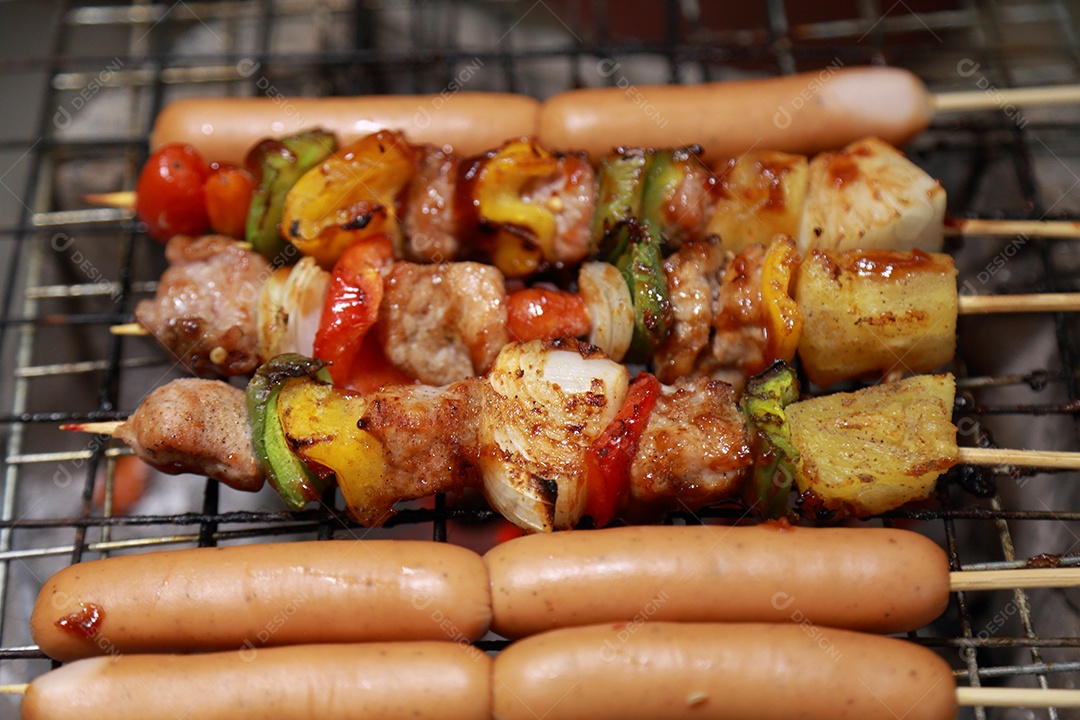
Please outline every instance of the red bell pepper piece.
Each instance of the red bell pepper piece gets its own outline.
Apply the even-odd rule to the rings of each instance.
[[[417,380],[392,364],[385,354],[380,343],[376,327],[365,334],[358,352],[346,379],[342,383],[334,382],[343,387],[367,394],[386,386],[414,384]]]
[[[316,357],[329,363],[328,369],[335,385],[343,385],[349,377],[353,364],[359,357],[365,336],[377,320],[384,293],[382,271],[393,263],[393,246],[391,238],[384,234],[359,239],[350,245],[334,265],[323,306],[313,348]]]
[[[653,374],[642,372],[630,384],[626,400],[616,416],[604,431],[591,443],[585,454],[585,473],[588,495],[584,513],[592,517],[596,526],[601,527],[610,523],[623,499],[628,495],[630,487],[630,467],[660,392],[660,383]]]

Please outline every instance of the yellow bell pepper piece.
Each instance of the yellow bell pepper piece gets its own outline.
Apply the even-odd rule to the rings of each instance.
[[[284,382],[278,401],[278,411],[284,433],[295,453],[305,461],[313,461],[333,471],[350,515],[359,522],[369,527],[381,524],[392,514],[392,507],[398,499],[389,493],[386,482],[386,464],[381,443],[370,433],[358,428],[357,423],[367,410],[367,400],[361,395],[306,378],[296,378]]]
[[[549,177],[558,170],[558,159],[529,139],[519,139],[507,143],[485,162],[476,179],[474,194],[478,216],[483,223],[495,231],[491,252],[492,261],[506,276],[519,277],[533,273],[547,261],[554,260],[554,245],[557,228],[555,214],[545,206],[524,200],[530,183]]]
[[[794,240],[786,235],[777,237],[768,247],[763,261],[761,277],[761,293],[766,339],[766,361],[770,363],[776,359],[791,362],[795,355],[802,332],[803,320],[800,309],[792,295],[792,284],[800,259]]]
[[[313,256],[325,269],[330,269],[346,248],[359,238],[380,234],[389,234],[400,257],[403,240],[394,202],[416,171],[417,159],[415,150],[399,132],[381,131],[360,139],[339,151],[303,175],[286,195],[280,230],[303,254]]]

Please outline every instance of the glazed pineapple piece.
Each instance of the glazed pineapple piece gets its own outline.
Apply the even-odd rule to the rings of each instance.
[[[814,250],[801,263],[796,282],[795,296],[804,323],[797,350],[808,379],[824,388],[841,380],[891,372],[912,373],[931,372],[952,360],[955,351],[958,296],[954,263],[950,255],[920,252],[868,251],[827,252]]]
[[[951,422],[955,387],[952,375],[921,375],[848,393],[828,395],[790,404],[784,411],[792,445],[799,455],[795,467],[795,484],[802,495],[804,512],[832,511],[839,515],[864,516],[879,514],[929,496],[939,475],[957,463],[956,427]]]
[[[737,253],[756,242],[767,246],[777,234],[797,237],[807,192],[808,178],[808,161],[805,156],[769,151],[755,151],[728,161],[727,165],[717,167],[716,172],[718,176],[714,192],[718,200],[706,232],[720,236],[724,249]]]
[[[855,142],[838,153],[821,153],[809,163],[809,186],[798,239],[799,249],[804,253],[813,248],[832,250],[877,249],[941,251],[944,239],[945,191],[938,182],[911,162],[898,150],[875,137]]]

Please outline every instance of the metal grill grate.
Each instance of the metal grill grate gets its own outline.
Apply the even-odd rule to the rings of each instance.
[[[327,538],[357,532],[333,507],[289,515],[268,495],[245,497],[190,479],[159,479],[133,515],[112,513],[112,469],[125,449],[59,432],[59,422],[123,418],[147,391],[179,373],[149,341],[109,336],[107,326],[127,320],[136,300],[152,292],[164,261],[122,212],[85,208],[80,194],[130,187],[146,151],[146,135],[158,110],[172,98],[196,95],[439,93],[462,83],[470,90],[504,90],[544,97],[570,87],[622,83],[691,82],[788,73],[842,64],[886,63],[914,69],[936,91],[1080,82],[1080,35],[1074,6],[1062,0],[1035,3],[961,2],[947,8],[920,2],[785,3],[775,0],[735,5],[683,1],[612,3],[578,0],[449,2],[270,0],[200,3],[7,3],[0,7],[0,85],[9,101],[0,133],[0,284],[1,438],[5,444],[0,529],[0,682],[25,682],[50,667],[28,637],[29,608],[42,580],[65,564],[102,555],[166,546],[299,537]],[[1008,106],[992,112],[941,117],[907,151],[944,184],[955,216],[1080,218],[1080,114],[1070,109],[1018,110]],[[1076,449],[1080,386],[1076,320],[1057,316],[963,320],[956,371],[967,402],[963,416],[972,439],[992,437],[1004,446]],[[1071,474],[990,478],[956,473],[928,506],[893,513],[878,523],[911,525],[947,547],[954,569],[1021,568],[1035,555],[1060,565],[1080,565],[1080,490]],[[1080,597],[1064,591],[958,595],[943,620],[912,636],[952,659],[960,683],[1071,687],[1080,679]],[[971,239],[955,247],[961,278],[980,292],[1080,291],[1080,254],[1070,240]],[[490,512],[448,507],[440,497],[433,506],[404,510],[382,534],[422,536],[467,543]],[[738,511],[718,507],[703,519],[736,519]],[[976,711],[975,717],[1020,717],[1013,711]],[[93,502],[94,482],[104,483],[103,507]],[[15,717],[17,703],[0,704],[0,715]],[[703,518],[673,517],[670,522],[699,522]]]

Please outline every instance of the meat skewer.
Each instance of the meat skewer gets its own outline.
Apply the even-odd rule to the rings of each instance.
[[[509,294],[496,268],[474,263],[447,263],[438,265],[390,264],[364,283],[368,322],[353,322],[342,331],[359,342],[378,314],[366,354],[368,367],[381,361],[426,384],[444,384],[485,372],[501,346],[513,338],[580,336],[599,346],[613,359],[654,360],[658,377],[666,383],[689,374],[713,374],[737,384],[778,358],[790,361],[797,350],[811,380],[823,386],[900,367],[910,372],[929,372],[949,362],[955,353],[957,315],[993,312],[1066,312],[1080,309],[1080,294],[984,296],[958,292],[951,257],[937,254],[813,250],[799,266],[792,241],[779,240],[769,250],[750,245],[731,260],[716,241],[689,242],[665,260],[662,273],[644,281],[623,275],[609,263],[590,262],[580,268],[577,294],[538,288]],[[248,374],[264,359],[283,352],[315,353],[314,342],[333,316],[325,300],[328,275],[306,259],[290,270],[273,271],[258,255],[216,235],[197,239],[173,238],[166,250],[173,265],[164,273],[155,299],[141,301],[135,311],[142,324],[117,326],[112,331],[130,335],[143,326],[198,374]],[[332,362],[332,376],[342,384],[366,367],[351,356],[322,356]],[[650,307],[670,318],[665,334],[645,322]],[[655,285],[668,299],[655,301],[642,291]],[[538,301],[562,303],[547,309]]]
[[[266,415],[277,420],[278,467],[287,468],[284,478],[270,477],[283,498],[294,510],[319,497],[319,483],[304,470],[312,465],[334,472],[351,514],[366,525],[380,524],[398,501],[481,486],[491,505],[518,526],[535,531],[573,527],[586,514],[602,526],[616,515],[649,517],[670,508],[694,509],[738,496],[754,462],[753,435],[729,385],[698,377],[665,389],[644,373],[631,386],[626,369],[593,349],[568,341],[550,343],[532,342],[506,345],[486,378],[461,381],[441,388],[402,385],[365,396],[306,378],[285,381]],[[924,376],[791,404],[790,371],[765,375],[743,398],[746,415],[780,450],[756,450],[755,499],[787,505],[786,489],[794,476],[809,514],[875,515],[928,496],[941,473],[960,462],[1080,468],[1080,454],[1012,451],[1007,455],[973,448],[960,453],[951,421],[954,387],[951,376]],[[252,388],[265,387],[258,374],[249,389],[249,413],[239,412],[241,391],[218,381],[177,380],[151,394],[131,419],[117,426],[71,425],[72,430],[111,430],[147,462],[168,472],[193,471],[214,476],[240,489],[256,489],[275,464],[251,450],[265,435],[249,421]],[[771,462],[780,455],[790,463],[788,482],[777,500]],[[228,430],[205,436],[199,418],[209,413]],[[300,366],[295,360],[272,362],[274,377]],[[780,437],[769,428],[781,418]]]
[[[489,259],[509,276],[524,276],[548,267],[581,262],[601,239],[606,226],[628,213],[649,222],[669,250],[706,233],[719,235],[727,248],[737,252],[753,242],[765,244],[779,232],[795,237],[802,252],[812,249],[920,249],[940,252],[945,235],[1077,235],[1077,222],[945,220],[945,193],[938,183],[887,143],[871,137],[810,159],[771,150],[747,152],[710,171],[688,150],[647,150],[621,146],[606,157],[597,171],[572,154],[555,156],[531,141],[517,140],[477,157],[460,159],[439,149],[410,146],[401,135],[382,133],[364,138],[303,175],[294,186],[278,188],[284,213],[277,224],[244,233],[263,255],[277,265],[295,260],[296,250],[283,244],[282,235],[329,268],[352,239],[384,231],[394,237],[397,258],[417,260]],[[131,193],[106,193],[86,200],[113,206],[138,200]],[[208,228],[179,221],[169,224],[183,234],[199,234]],[[158,215],[169,213],[168,197],[154,198]],[[145,207],[138,211],[158,234],[158,222]],[[221,220],[212,224],[217,230],[237,223]],[[166,186],[157,192],[177,192]]]
[[[293,455],[284,445],[302,447],[306,462],[334,470],[351,514],[366,525],[382,524],[398,501],[481,486],[493,506],[523,527],[540,530],[574,526],[586,512],[609,519],[625,501],[645,516],[675,507],[695,507],[735,496],[751,459],[745,444],[745,424],[729,385],[705,378],[688,379],[662,390],[655,379],[632,391],[628,371],[593,348],[571,341],[535,342],[506,345],[487,378],[465,380],[438,388],[416,385],[387,388],[364,396],[310,380],[284,384],[273,415],[281,418],[283,455]],[[71,425],[70,430],[110,430],[152,465],[166,472],[193,472],[210,475],[242,491],[260,488],[268,469],[267,460],[260,467],[242,391],[217,381],[181,379],[153,391],[129,420],[117,426]],[[290,507],[299,509],[319,495],[302,473],[274,485]],[[586,482],[595,489],[590,499],[582,466],[588,455],[624,445],[631,451],[621,468],[599,464]],[[617,417],[619,431],[609,438],[602,434]],[[599,492],[613,484],[620,486],[601,503]],[[213,415],[213,424],[200,422],[205,414]],[[626,397],[643,398],[624,407]]]

